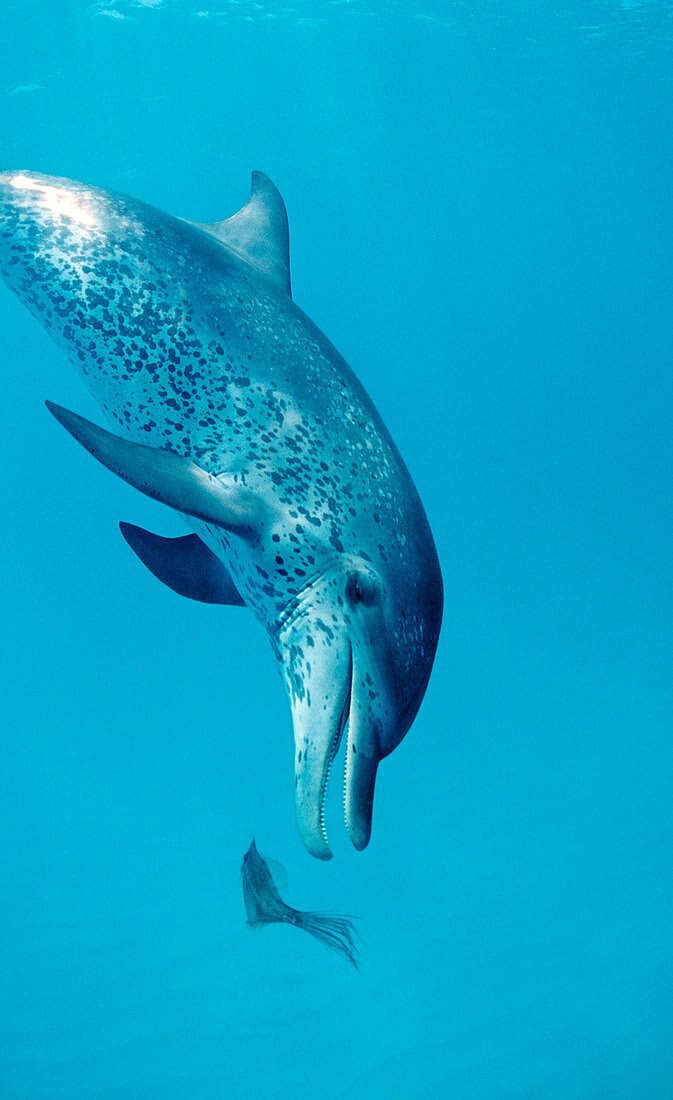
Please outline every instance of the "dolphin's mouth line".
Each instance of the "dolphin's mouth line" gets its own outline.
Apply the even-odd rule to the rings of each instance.
[[[279,637],[292,626],[311,602],[311,598],[316,587],[338,559],[332,557],[323,565],[319,571],[312,575],[299,593],[292,597],[279,614],[273,627],[273,632]]]
[[[332,765],[340,747],[344,732],[348,724],[350,711],[352,692],[353,663],[352,650],[349,645],[349,658],[347,678],[348,684],[348,689],[341,714],[327,751],[319,795],[318,818],[321,835],[326,848],[329,847],[324,818],[326,795]]]

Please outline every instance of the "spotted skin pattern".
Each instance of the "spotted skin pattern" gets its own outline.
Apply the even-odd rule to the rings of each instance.
[[[379,759],[396,746],[413,719],[425,689],[437,645],[442,605],[441,577],[430,530],[413,482],[371,401],[341,356],[277,281],[207,231],[130,198],[66,180],[26,173],[0,174],[0,274],[77,367],[114,433],[128,440],[179,453],[213,475],[242,486],[263,504],[263,520],[253,540],[245,540],[215,524],[185,517],[198,536],[224,562],[244,602],[267,628],[288,689],[295,724],[298,816],[304,840],[315,856],[329,857],[322,812],[327,773],[343,729],[356,712],[368,732],[361,745],[367,759]],[[370,838],[365,821],[366,839],[356,826],[348,830],[359,848]],[[357,754],[358,730],[353,731],[351,752]],[[301,798],[320,802],[307,811]],[[371,662],[386,666],[372,676]],[[367,609],[362,586],[372,599]]]

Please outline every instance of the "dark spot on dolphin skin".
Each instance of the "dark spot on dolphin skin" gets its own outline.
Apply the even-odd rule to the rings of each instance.
[[[334,631],[320,618],[316,618],[315,623],[316,627],[320,629],[325,635],[330,643],[334,640]]]

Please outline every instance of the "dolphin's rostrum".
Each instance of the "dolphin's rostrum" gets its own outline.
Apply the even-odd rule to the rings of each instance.
[[[195,534],[172,540],[123,524],[123,536],[151,571],[179,593],[211,602],[247,605],[267,629],[287,687],[294,723],[296,811],[302,839],[313,856],[330,858],[322,811],[329,769],[346,732],[345,813],[347,831],[357,849],[369,842],[375,778],[379,761],[396,747],[412,723],[428,683],[443,613],[441,573],[429,526],[412,480],[371,401],[340,355],[291,298],[287,219],[281,195],[263,173],[253,173],[251,199],[236,216],[215,225],[192,225],[131,198],[58,178],[17,171],[0,175],[0,273],[79,369],[113,431],[107,431],[53,404],[52,413],[97,459],[136,488],[180,511]]]

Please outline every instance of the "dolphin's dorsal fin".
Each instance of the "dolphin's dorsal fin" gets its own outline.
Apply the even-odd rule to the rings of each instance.
[[[260,171],[254,171],[252,175],[250,199],[234,216],[220,222],[209,224],[200,224],[199,228],[207,232],[247,261],[287,294],[291,295],[289,256],[289,234],[287,214],[284,202],[278,190],[269,178]]]

